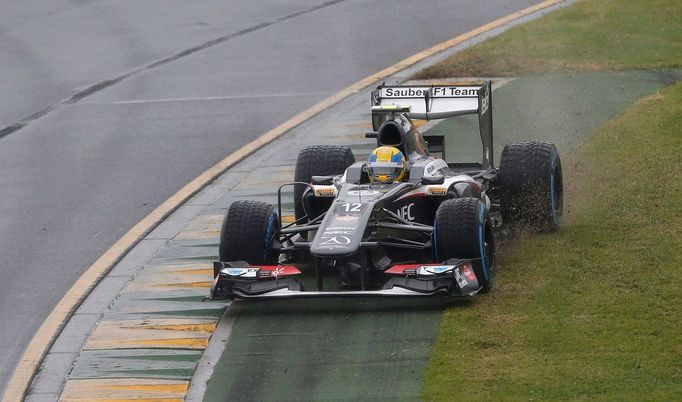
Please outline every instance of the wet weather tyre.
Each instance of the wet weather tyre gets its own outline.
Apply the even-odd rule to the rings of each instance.
[[[233,203],[228,210],[222,225],[219,249],[219,260],[224,262],[233,261],[245,261],[252,265],[263,264],[273,265],[278,263],[279,249],[279,239],[280,225],[277,214],[272,206],[261,201],[241,200]]]
[[[501,156],[498,179],[500,190],[500,207],[503,223],[520,224],[540,232],[546,232],[558,230],[562,223],[563,200],[563,183],[561,163],[558,151],[554,144],[546,142],[536,141],[510,144],[505,146]]]
[[[295,182],[301,182],[310,183],[312,176],[319,176],[340,175],[344,173],[346,168],[355,162],[355,158],[351,149],[347,146],[327,145],[314,145],[307,146],[301,150],[297,158],[295,170]],[[298,184],[294,189],[294,207],[296,220],[303,217],[305,213],[302,201],[303,194],[306,187]],[[324,206],[318,206],[318,209],[325,210]],[[328,203],[331,205],[331,198]]]
[[[437,210],[435,215],[433,240],[435,261],[444,261],[451,258],[468,259],[481,259],[480,267],[474,264],[474,270],[484,292],[492,288],[495,277],[495,244],[489,215],[485,204],[476,198],[459,198],[443,201]]]

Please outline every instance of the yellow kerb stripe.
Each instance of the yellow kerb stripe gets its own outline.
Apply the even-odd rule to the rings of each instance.
[[[159,325],[131,326],[125,326],[121,327],[122,329],[143,330],[160,330],[183,331],[188,331],[213,332],[217,326],[217,322],[213,323],[189,324],[167,325]]]
[[[184,338],[162,339],[134,339],[128,340],[118,339],[112,340],[92,341],[88,343],[86,349],[92,350],[116,349],[121,348],[153,346],[160,347],[180,348],[201,349],[206,348],[208,341],[208,337],[206,338]]]
[[[139,391],[163,393],[186,393],[188,389],[188,383],[178,383],[176,384],[151,384],[147,385],[143,384],[133,384],[127,385],[123,384],[119,385],[114,384],[96,385],[95,388],[110,390],[122,390]]]
[[[184,398],[140,398],[128,399],[114,398],[116,399],[108,398],[65,398],[60,400],[62,402],[184,402]]]

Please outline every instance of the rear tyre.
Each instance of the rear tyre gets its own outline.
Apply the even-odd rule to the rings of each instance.
[[[546,142],[534,141],[506,145],[502,153],[498,178],[500,190],[500,207],[503,223],[519,224],[526,225],[537,231],[544,232],[558,230],[562,223],[563,200],[563,184],[561,163],[558,151],[554,144]]]
[[[493,285],[495,277],[495,244],[492,231],[492,227],[486,205],[477,198],[458,198],[443,201],[435,213],[433,241],[434,247],[434,256],[436,261],[444,261],[451,258],[468,259],[481,259],[480,267],[474,266],[475,274],[481,283],[483,292],[490,290]]]
[[[221,233],[219,249],[219,257],[221,262],[236,261],[245,261],[250,264],[255,265],[263,264],[268,265],[277,265],[279,254],[279,238],[280,226],[277,214],[272,206],[263,202],[247,200],[249,201],[236,201],[230,207],[223,222]]]
[[[355,160],[352,150],[348,147],[344,146],[330,145],[314,145],[307,146],[301,150],[297,158],[295,172],[295,182],[301,182],[310,183],[312,176],[340,175],[344,173],[346,168],[353,164]],[[306,187],[301,185],[296,185],[294,189],[294,204],[295,216],[297,220],[305,215],[302,201],[302,197]],[[329,205],[319,205],[318,209],[324,211],[331,205],[332,199],[326,199],[323,201]]]

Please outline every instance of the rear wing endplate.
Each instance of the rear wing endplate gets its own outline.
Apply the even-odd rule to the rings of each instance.
[[[398,111],[406,113],[410,118],[432,120],[470,114],[479,114],[479,126],[482,143],[482,169],[489,169],[494,167],[493,156],[493,134],[491,81],[482,83],[473,84],[435,85],[419,85],[415,86],[405,85],[388,86],[383,84],[372,91],[372,106],[373,122],[380,122],[384,119],[374,117]],[[379,127],[374,127],[375,131]]]

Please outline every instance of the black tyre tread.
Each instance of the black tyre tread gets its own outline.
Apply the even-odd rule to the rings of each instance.
[[[230,207],[222,225],[219,253],[220,260],[224,262],[242,260],[252,264],[277,264],[277,256],[270,252],[266,254],[265,235],[269,224],[275,224],[273,235],[277,235],[278,218],[269,223],[269,218],[274,212],[274,208],[270,205],[261,201],[241,200],[233,203]]]
[[[468,259],[476,259],[481,258],[479,241],[479,210],[486,207],[478,198],[458,198],[444,201],[437,210],[435,218],[436,242],[435,247],[437,247],[439,261],[444,261],[451,258]],[[487,280],[481,268],[474,268],[482,287],[482,292],[487,292],[492,288],[495,276],[495,244],[490,232],[486,232],[485,236],[490,242],[492,256],[488,266],[488,276]],[[486,210],[484,225],[487,231],[491,230],[490,219]]]
[[[297,182],[303,182],[310,183],[312,176],[318,175],[321,176],[343,174],[346,168],[356,161],[350,147],[339,145],[311,145],[303,148],[297,157],[294,180]],[[294,206],[296,219],[302,217],[304,212],[301,200],[305,187],[303,186],[296,186],[294,190]]]
[[[478,204],[482,202],[474,198],[458,198],[444,201],[437,210],[435,218],[437,234],[438,250],[439,259],[444,260],[451,258],[480,258],[480,252],[477,241],[478,231]]]
[[[509,144],[505,147],[501,155],[499,176],[502,218],[504,222],[530,224],[541,230],[549,229],[551,218],[547,204],[548,200],[546,192],[549,188],[549,165],[552,155],[558,153],[555,145],[551,143],[542,141],[534,141]],[[556,162],[560,167],[560,158]]]

